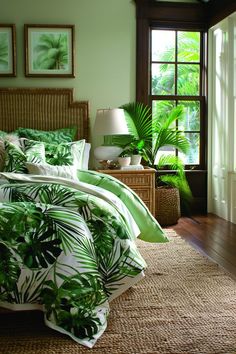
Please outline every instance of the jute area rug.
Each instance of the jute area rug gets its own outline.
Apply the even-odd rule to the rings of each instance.
[[[153,354],[157,353],[166,354],[190,354],[194,353],[203,354],[231,354],[236,353],[236,282],[219,266],[201,255],[173,232],[167,231],[170,235],[170,242],[166,244],[152,244],[138,241],[141,252],[148,264],[145,278],[132,288],[111,303],[111,311],[108,328],[93,349],[88,349],[76,343],[68,337],[49,329],[44,324],[41,312],[0,313],[0,353],[9,354],[66,354],[92,353],[97,354]]]

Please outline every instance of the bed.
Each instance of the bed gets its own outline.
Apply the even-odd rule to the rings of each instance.
[[[0,307],[12,310],[30,310],[39,309],[43,311],[46,325],[69,336],[79,343],[91,348],[106,329],[109,312],[109,302],[121,294],[142,278],[147,265],[136,246],[135,241],[137,237],[149,242],[164,242],[168,241],[163,231],[143,203],[135,193],[113,177],[88,170],[89,132],[88,102],[73,101],[73,89],[13,88],[0,88],[0,131],[4,132],[1,143],[3,156],[0,177]],[[12,140],[13,132],[17,132],[16,141]]]

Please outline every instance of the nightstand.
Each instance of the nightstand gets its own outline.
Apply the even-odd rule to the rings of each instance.
[[[138,196],[142,199],[149,209],[151,213],[155,216],[155,169],[149,168],[148,167],[141,170],[98,170],[98,172],[108,174],[118,179],[129,187],[136,192]]]

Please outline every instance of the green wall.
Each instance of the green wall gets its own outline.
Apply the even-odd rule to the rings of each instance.
[[[75,99],[88,100],[90,104],[90,116],[91,138],[93,145],[98,145],[97,139],[92,130],[97,108],[116,107],[135,99],[135,59],[136,51],[135,46],[136,38],[135,3],[131,0],[18,0],[0,0],[0,24],[12,23],[16,24],[17,46],[17,78],[0,78],[0,87],[75,87]],[[24,24],[75,24],[75,32],[76,51],[75,66],[76,77],[72,79],[48,78],[25,78],[24,73],[24,41],[23,30]]]

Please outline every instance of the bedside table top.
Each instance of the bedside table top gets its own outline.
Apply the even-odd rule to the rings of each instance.
[[[119,174],[146,174],[155,173],[156,171],[155,169],[148,167],[144,167],[144,169],[130,170],[112,169],[107,169],[101,170],[103,169],[97,169],[96,171],[107,174],[114,174],[112,175]]]

